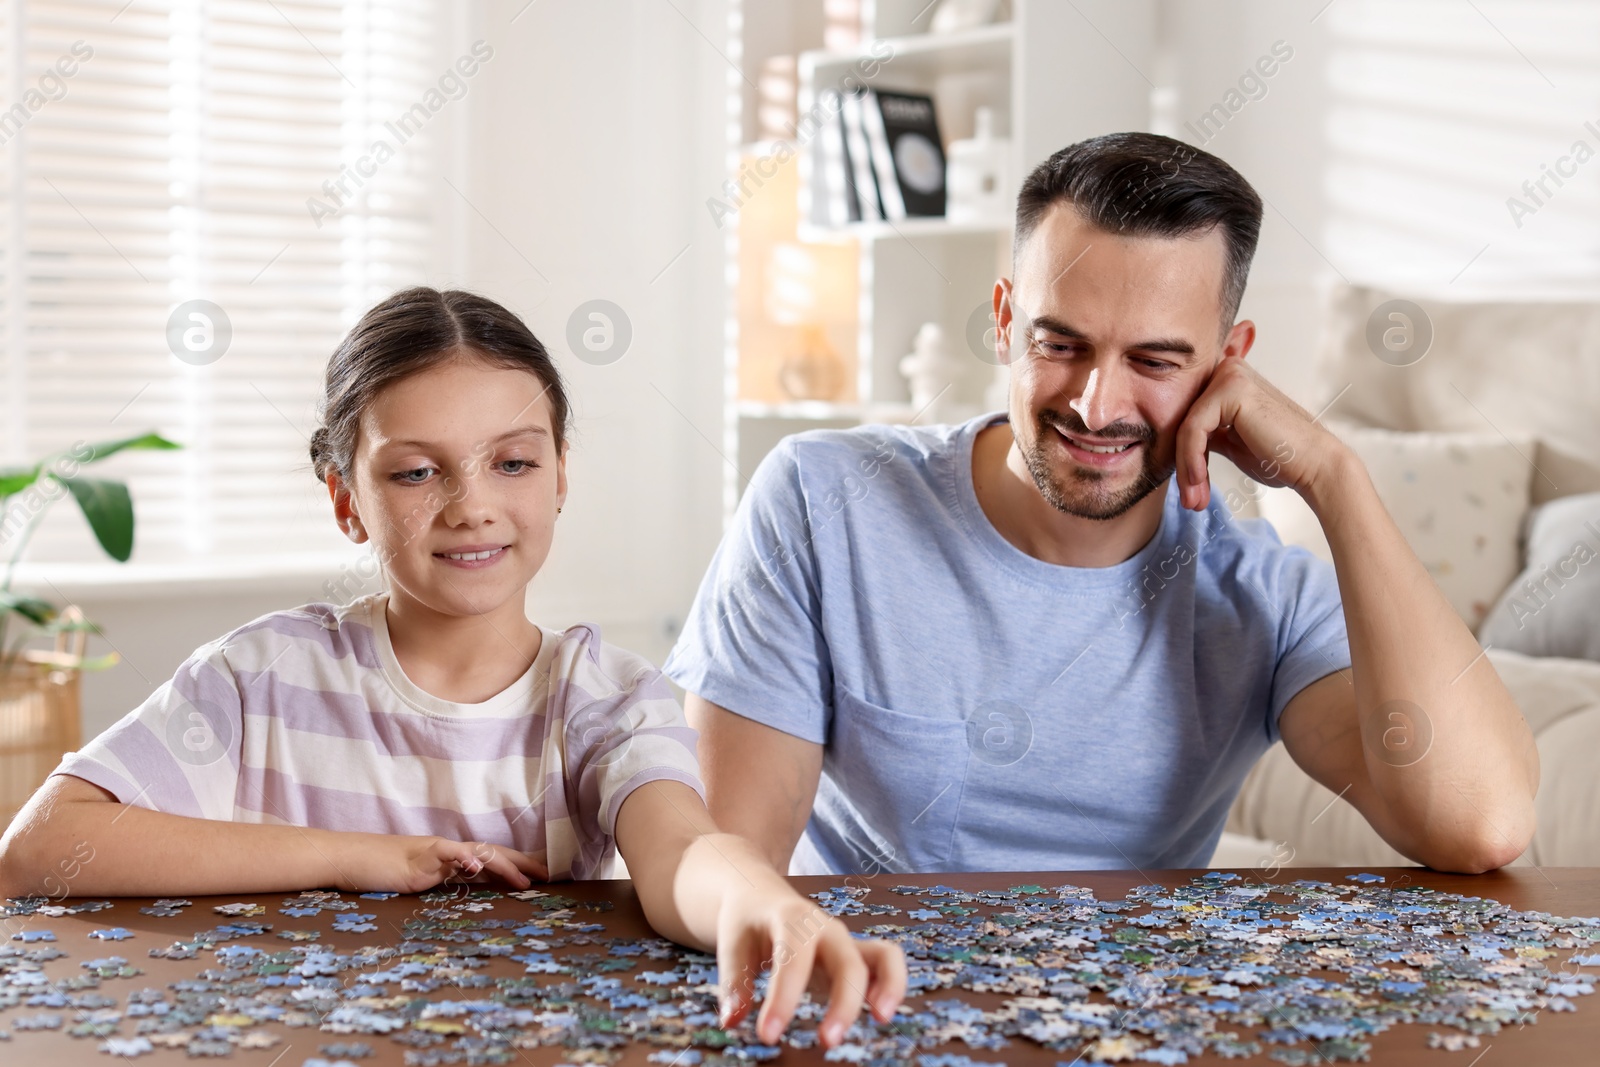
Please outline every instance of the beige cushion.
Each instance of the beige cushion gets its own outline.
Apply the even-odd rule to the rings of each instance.
[[[1507,439],[1493,433],[1417,433],[1329,424],[1364,462],[1379,496],[1409,544],[1458,614],[1475,630],[1520,569],[1518,534],[1528,506],[1534,442],[1528,437]],[[1331,554],[1316,517],[1295,490],[1263,489],[1258,509],[1286,544],[1299,544],[1331,563]]]
[[[1207,865],[1213,868],[1252,868],[1267,872],[1279,867],[1291,865],[1294,857],[1289,846],[1279,846],[1275,843],[1225,830]]]
[[[1595,773],[1596,754],[1600,752],[1600,701],[1561,719],[1537,738],[1541,762],[1541,788],[1536,801],[1540,829],[1530,850],[1530,861],[1542,866],[1590,866],[1600,863],[1600,780]]]
[[[1535,436],[1541,444],[1529,458],[1540,468],[1531,481],[1533,503],[1600,487],[1600,355],[1600,302],[1529,303],[1451,302],[1421,295],[1339,285],[1329,293],[1327,321],[1318,366],[1321,395],[1338,398],[1330,415],[1352,422],[1401,430],[1452,430]],[[1409,366],[1396,366],[1376,358],[1367,340],[1368,320],[1382,304],[1397,297],[1411,299],[1426,315],[1434,333],[1427,355]]]

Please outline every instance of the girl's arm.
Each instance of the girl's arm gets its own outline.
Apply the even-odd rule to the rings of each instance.
[[[16,816],[0,842],[0,896],[126,895],[137,896],[272,892],[327,887],[356,891],[420,892],[455,874],[475,875],[487,870],[520,889],[530,886],[529,877],[548,878],[540,863],[511,849],[432,838],[327,831],[294,826],[238,823],[174,815],[116,802],[110,793],[82,779],[62,774],[51,777]]]
[[[905,995],[907,976],[902,950],[887,941],[856,941],[843,923],[795,891],[748,840],[718,831],[699,796],[681,781],[656,780],[629,793],[616,817],[615,836],[648,920],[659,933],[681,943],[717,955],[724,1027],[735,1025],[752,1007],[754,980],[765,964],[773,968],[757,1027],[760,1039],[774,1044],[791,1019],[814,970],[827,976],[831,1004],[818,1030],[826,1047],[838,1046],[866,1000],[877,1020],[887,1023]]]

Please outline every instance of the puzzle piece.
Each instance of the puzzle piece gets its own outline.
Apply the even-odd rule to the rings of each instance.
[[[148,1038],[140,1036],[128,1039],[112,1037],[101,1043],[99,1047],[101,1051],[120,1057],[133,1058],[154,1052],[154,1046]]]
[[[265,906],[257,903],[241,902],[215,906],[213,909],[216,913],[231,917],[250,917],[265,914]]]
[[[359,1042],[340,1043],[321,1045],[319,1051],[322,1055],[334,1059],[342,1059],[351,1060],[369,1057],[373,1055],[372,1046]]]

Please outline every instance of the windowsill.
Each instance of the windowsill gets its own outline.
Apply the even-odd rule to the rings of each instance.
[[[188,561],[119,564],[108,560],[90,563],[22,563],[17,567],[14,588],[61,601],[125,600],[151,596],[184,595],[279,589],[287,582],[333,578],[347,570],[360,574],[358,567],[364,556],[360,553],[327,551],[204,558]]]

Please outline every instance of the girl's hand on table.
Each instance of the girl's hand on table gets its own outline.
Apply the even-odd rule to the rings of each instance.
[[[549,881],[545,864],[527,854],[503,846],[455,841],[441,837],[359,834],[360,841],[344,855],[330,857],[346,883],[339,888],[350,890],[413,893],[427,890],[449,880],[474,881],[489,876],[519,890],[528,888],[534,880]]]
[[[775,877],[728,893],[721,911],[717,940],[723,1028],[733,1027],[747,1015],[754,1003],[754,979],[769,962],[772,969],[756,1027],[759,1040],[774,1045],[790,1022],[804,992],[828,993],[828,1009],[818,1028],[824,1047],[837,1047],[866,1004],[879,1022],[889,1022],[907,992],[907,968],[901,948],[890,941],[854,939],[846,925]]]

